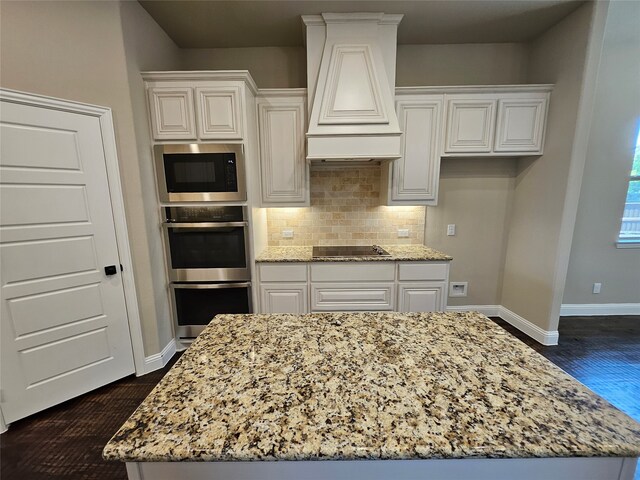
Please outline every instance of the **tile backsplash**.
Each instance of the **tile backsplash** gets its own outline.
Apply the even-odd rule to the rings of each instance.
[[[380,186],[381,166],[317,166],[313,165],[310,172],[311,200],[311,208],[271,208],[267,210],[269,246],[301,245],[358,245],[381,244],[422,244],[424,239],[425,207],[389,207],[380,205]],[[398,229],[409,229],[409,237],[398,238]],[[282,238],[282,230],[294,230],[293,238]]]

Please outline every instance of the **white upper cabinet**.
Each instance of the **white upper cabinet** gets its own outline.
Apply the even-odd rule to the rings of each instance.
[[[193,89],[189,87],[154,87],[148,89],[148,97],[150,108],[151,124],[153,137],[157,140],[165,140],[196,139],[196,134],[194,120],[194,110]]]
[[[538,153],[542,152],[547,105],[547,95],[531,94],[529,99],[524,97],[500,99],[498,103],[496,134],[494,151],[499,152],[519,152]]]
[[[389,192],[387,204],[436,205],[437,199],[440,162],[440,149],[443,102],[443,95],[416,95],[406,96],[398,95],[396,106],[400,126],[403,133],[401,140],[401,158],[392,162],[389,167],[390,171]]]
[[[255,123],[248,125],[247,110],[255,108],[254,99],[258,89],[248,71],[185,71],[168,71],[166,72],[142,72],[148,94],[149,110],[153,140],[160,142],[190,140],[230,142],[250,141]]]
[[[543,153],[545,126],[551,87],[547,85],[534,85],[535,86],[482,87],[483,92],[453,93],[445,93],[446,115],[446,127],[443,156],[510,156],[539,155]],[[465,87],[470,91],[480,87]]]
[[[459,96],[455,95],[447,96],[447,124],[445,148],[445,153],[486,153],[491,152],[493,144],[496,105],[497,100],[489,96],[482,94],[475,95],[465,94]]]
[[[196,89],[197,125],[199,137],[203,139],[242,139],[242,119],[241,115],[242,109],[241,101],[242,97],[240,87],[236,85],[218,85],[209,87],[201,87]]]
[[[282,95],[275,91],[263,91],[257,101],[258,111],[262,201],[265,206],[309,206],[308,169],[305,153],[306,100],[305,94],[291,95]]]

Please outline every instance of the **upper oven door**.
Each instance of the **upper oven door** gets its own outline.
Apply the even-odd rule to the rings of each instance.
[[[174,144],[154,146],[159,195],[162,202],[178,202],[237,201],[246,201],[246,190],[244,160],[241,144]]]
[[[241,281],[250,279],[250,271],[248,265],[247,222],[238,222],[184,223],[163,223],[167,250],[167,260],[169,267],[169,274],[172,281],[186,282],[199,281]]]

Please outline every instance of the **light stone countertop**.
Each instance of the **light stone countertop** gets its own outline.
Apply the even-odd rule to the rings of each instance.
[[[104,459],[126,461],[214,461],[497,458],[553,457],[636,457],[640,455],[640,425],[479,313],[390,313],[372,312],[295,315],[220,315],[215,318],[108,443],[103,452]]]
[[[257,262],[350,262],[358,261],[360,262],[367,261],[451,261],[452,257],[429,247],[422,245],[380,245],[391,255],[390,257],[378,256],[342,257],[312,258],[312,246],[274,246],[268,247],[259,254],[256,259]]]

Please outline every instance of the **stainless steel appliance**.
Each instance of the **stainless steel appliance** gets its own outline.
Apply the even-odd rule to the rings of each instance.
[[[159,196],[162,202],[198,202],[221,201],[229,202],[246,200],[245,164],[242,144],[172,144],[170,145],[156,145],[154,149]]]
[[[175,282],[170,285],[172,293],[173,307],[177,336],[182,339],[189,339],[197,337],[214,316],[221,313],[251,313],[251,282],[213,283],[179,283]]]
[[[177,206],[164,208],[164,218],[163,227],[170,280],[183,282],[202,281],[244,281],[250,279],[248,243],[248,223],[245,219],[244,206],[203,206],[193,207]]]
[[[198,335],[217,313],[251,313],[251,291],[248,244],[248,227],[244,206],[208,206],[175,206],[163,208],[164,219],[163,226],[176,332],[179,338],[192,338]]]
[[[312,250],[312,258],[355,257],[380,256],[391,256],[388,252],[379,246],[375,245],[369,246],[314,246]]]

